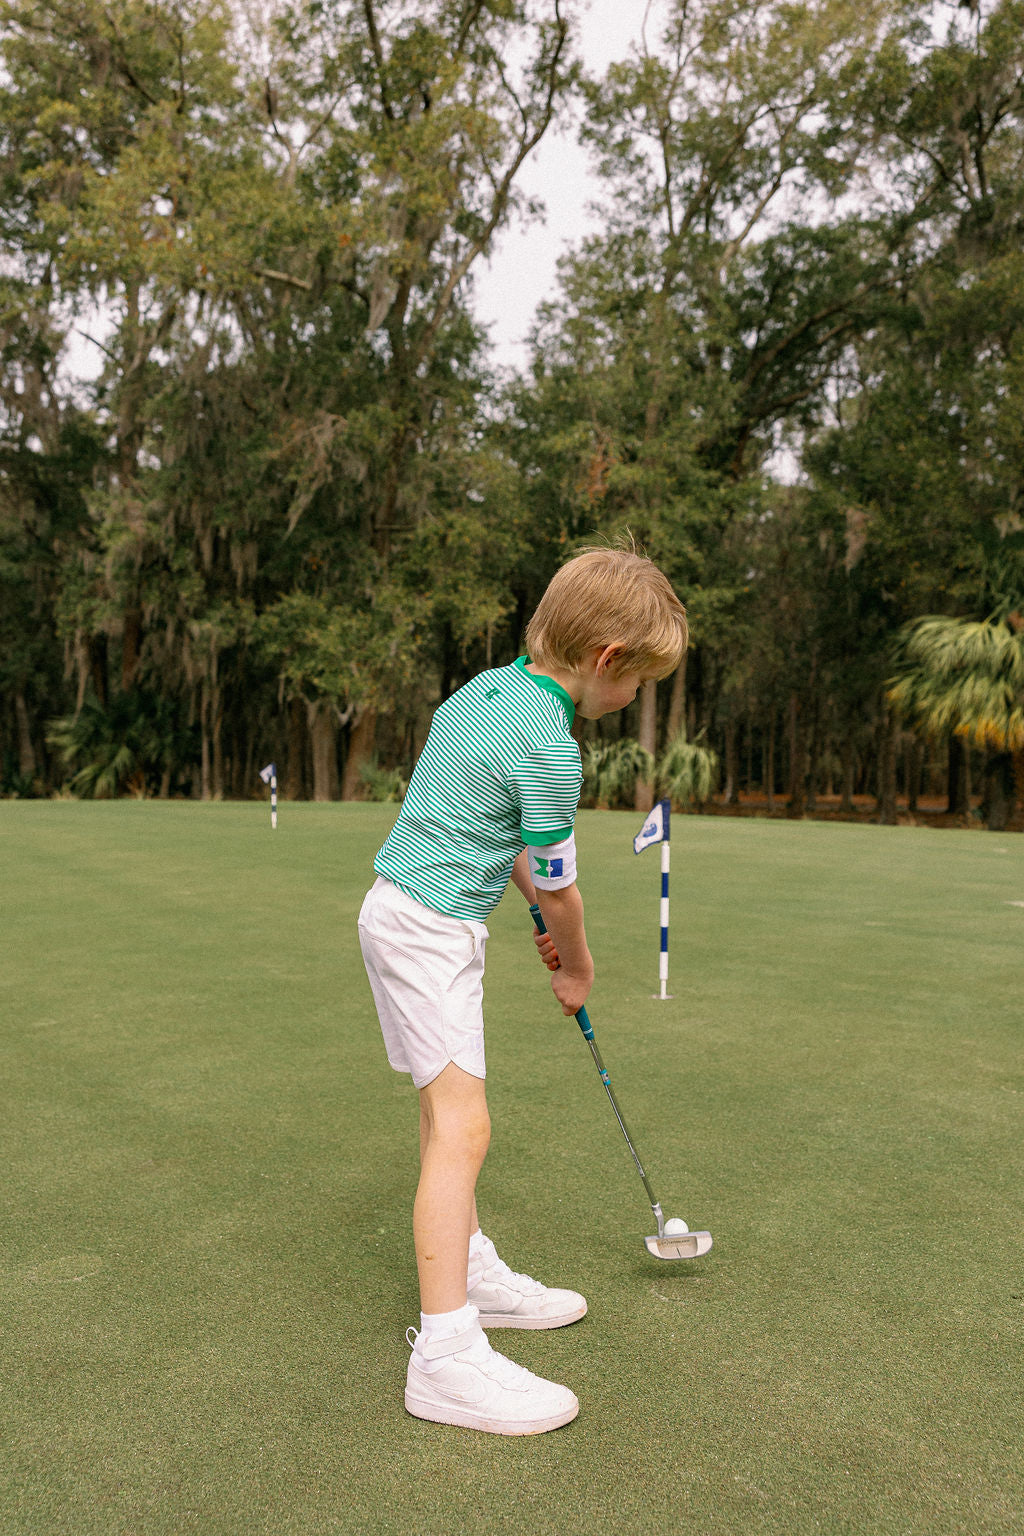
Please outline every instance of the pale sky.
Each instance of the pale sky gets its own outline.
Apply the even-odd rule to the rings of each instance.
[[[473,308],[478,318],[488,325],[496,361],[507,366],[524,367],[527,360],[526,335],[539,303],[555,290],[557,260],[564,250],[597,226],[586,210],[596,191],[588,157],[571,128],[545,137],[523,165],[517,183],[528,196],[541,198],[546,207],[544,222],[533,220],[524,228],[513,225],[499,236],[489,263],[481,260],[473,269]],[[639,42],[647,14],[647,42],[653,48],[657,41],[664,0],[583,0],[580,42],[585,63],[590,73],[603,73],[610,63],[627,58],[632,44]]]

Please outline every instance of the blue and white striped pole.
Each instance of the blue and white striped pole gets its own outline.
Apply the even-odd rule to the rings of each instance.
[[[660,949],[659,966],[660,995],[661,999],[667,999],[668,963],[669,894],[670,851],[669,826],[670,803],[665,801],[665,832],[661,847]]]
[[[653,843],[660,842],[661,846],[660,950],[659,955],[659,967],[660,999],[665,1001],[670,995],[667,990],[668,974],[669,886],[670,860],[670,823],[671,801],[665,798],[655,805],[641,831],[634,839],[634,852],[638,854]]]
[[[272,762],[259,772],[259,776],[264,783],[269,783],[271,790],[271,825],[273,831],[277,829],[277,787],[276,764]]]

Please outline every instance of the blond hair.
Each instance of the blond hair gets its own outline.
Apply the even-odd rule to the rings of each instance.
[[[579,554],[555,572],[526,630],[526,645],[532,661],[543,667],[577,668],[592,647],[616,644],[623,648],[612,669],[615,674],[631,672],[662,678],[675,671],[687,646],[688,632],[685,609],[664,574],[648,559],[632,549],[590,548]]]

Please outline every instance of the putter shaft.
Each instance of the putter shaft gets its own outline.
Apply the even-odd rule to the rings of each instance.
[[[594,1031],[584,1006],[574,1016],[589,1047],[619,1126],[638,1170],[657,1222],[659,1236],[664,1232],[664,1219],[661,1206],[654,1193],[631,1137],[610,1082],[609,1076],[596,1043]],[[535,925],[540,933],[546,933],[547,929],[538,905],[531,905],[530,909]]]
[[[712,1246],[711,1234],[706,1231],[666,1236],[663,1212],[652,1188],[630,1135],[595,1040],[594,1032],[585,1008],[581,1008],[574,1016],[588,1044],[617,1121],[640,1175],[657,1223],[657,1234],[645,1238],[645,1245],[650,1255],[663,1260],[690,1259],[703,1256]],[[538,905],[531,904],[530,911],[538,932],[546,934],[547,930]]]

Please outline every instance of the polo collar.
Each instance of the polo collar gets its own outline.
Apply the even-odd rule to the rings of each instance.
[[[567,714],[568,722],[571,728],[574,721],[575,713],[575,706],[571,698],[564,688],[552,678],[544,674],[536,674],[526,671],[527,664],[531,664],[529,656],[524,655],[516,658],[514,664],[528,680],[544,691],[549,692],[561,703]]]

